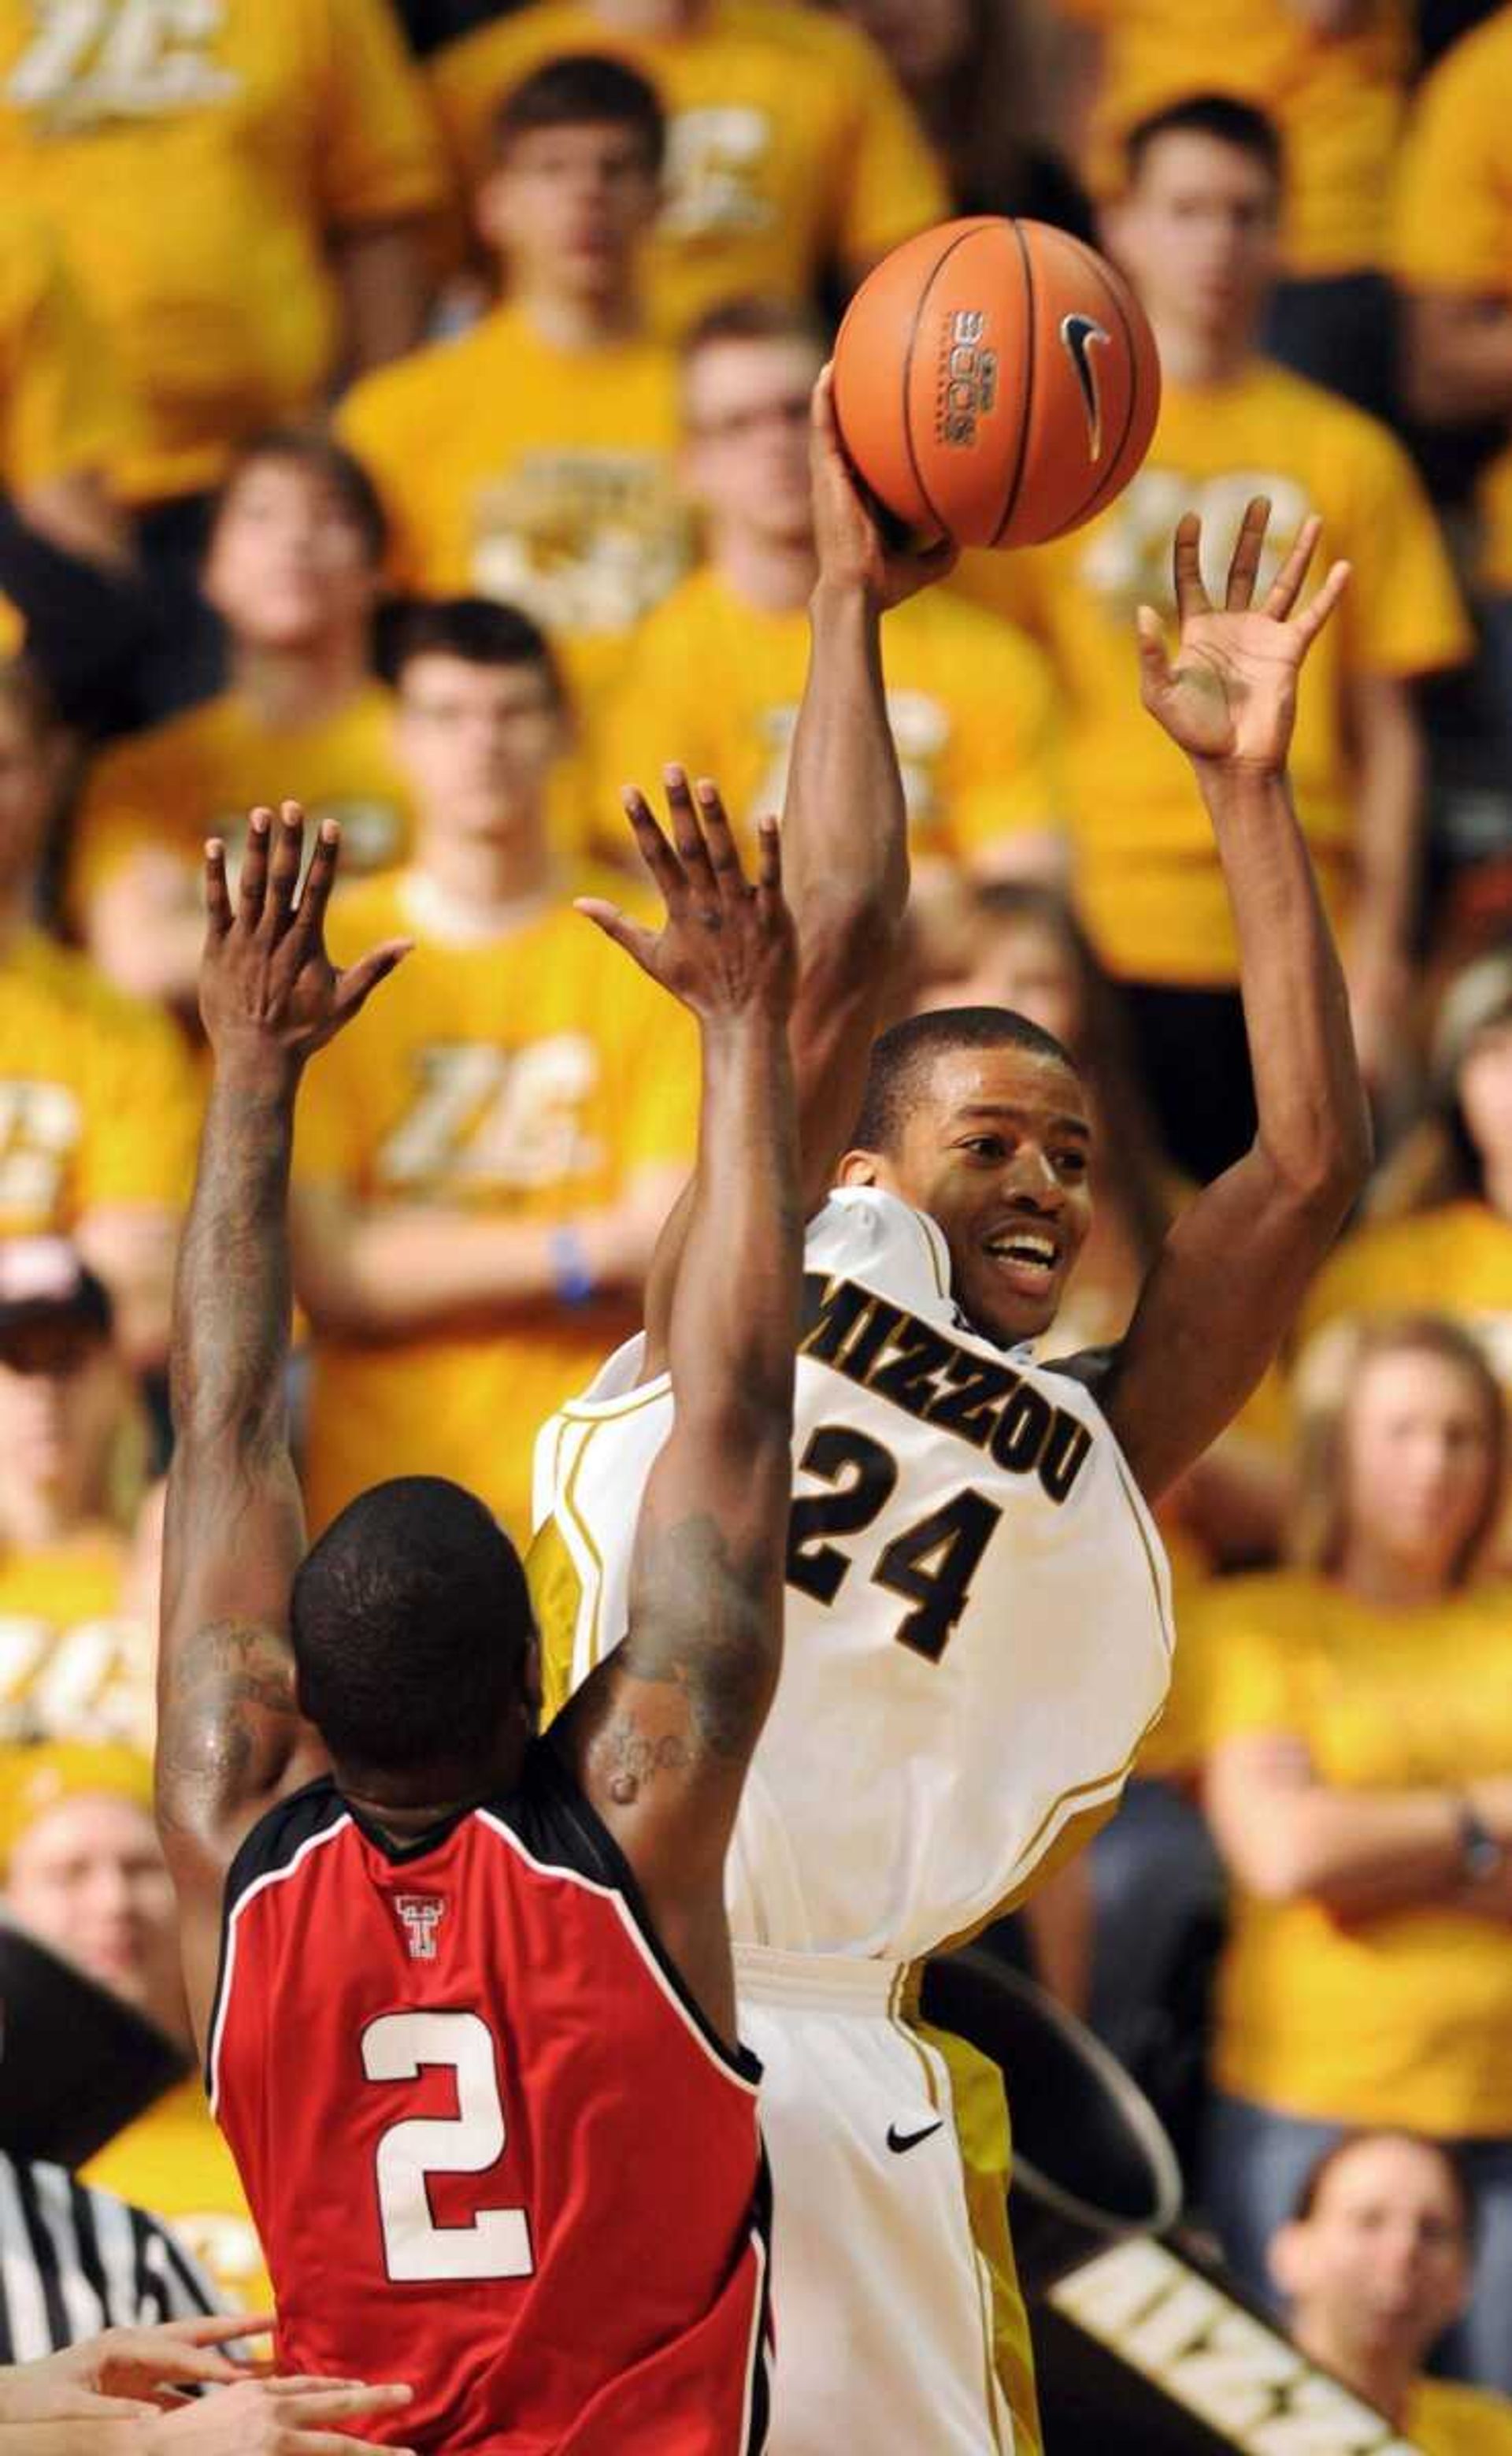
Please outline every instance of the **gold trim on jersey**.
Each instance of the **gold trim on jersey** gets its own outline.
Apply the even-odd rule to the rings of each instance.
[[[586,1428],[562,1490],[561,1507],[582,1544],[592,1564],[595,1577],[589,1624],[587,1671],[596,1668],[599,1658],[600,1628],[604,1579],[603,1557],[589,1527],[575,1504],[576,1488],[587,1451],[597,1426],[595,1422]]]
[[[566,1421],[591,1428],[602,1422],[617,1421],[668,1396],[671,1388],[670,1375],[664,1372],[639,1385],[622,1399],[602,1401],[582,1400],[565,1403],[560,1412]]]
[[[918,1226],[927,1249],[937,1294],[945,1300],[954,1301],[949,1268],[943,1278],[940,1255],[935,1238],[943,1239],[943,1233],[929,1216],[910,1209],[910,1215]]]

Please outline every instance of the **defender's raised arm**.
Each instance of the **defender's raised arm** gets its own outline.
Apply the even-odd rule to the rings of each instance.
[[[698,1160],[666,1336],[676,1422],[646,1484],[631,1576],[628,1634],[554,1726],[583,1787],[629,1857],[663,1938],[711,2020],[733,2036],[733,1987],[724,1910],[724,1862],[747,1763],[774,1692],[780,1661],[802,1242],[796,1117],[787,1030],[796,972],[795,932],[783,895],[777,826],[763,825],[760,883],[747,885],[716,789],[674,799],[675,850],[638,794],[627,798],[637,843],[666,905],[665,926],[655,934],[601,903],[582,908],[699,1020],[703,1076]]]

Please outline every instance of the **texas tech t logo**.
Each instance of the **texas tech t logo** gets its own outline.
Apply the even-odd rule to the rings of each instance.
[[[405,1929],[410,1957],[419,1960],[435,1960],[437,1956],[436,1932],[447,1907],[442,1897],[405,1893],[395,1897],[395,1909]]]

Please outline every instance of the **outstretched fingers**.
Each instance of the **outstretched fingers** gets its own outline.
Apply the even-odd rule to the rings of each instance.
[[[213,838],[206,841],[204,858],[204,894],[209,930],[215,937],[223,937],[233,926],[234,911],[227,875],[225,844],[221,838]]]
[[[1164,626],[1157,612],[1148,604],[1140,604],[1136,610],[1135,629],[1142,692],[1147,702],[1169,686],[1172,671],[1166,646]]]
[[[1353,566],[1345,561],[1338,561],[1330,568],[1322,583],[1309,604],[1297,617],[1292,627],[1301,642],[1304,653],[1332,616],[1349,583]]]
[[[1271,514],[1271,499],[1261,496],[1251,500],[1245,509],[1231,559],[1226,583],[1225,610],[1247,610],[1252,604]]]
[[[1271,620],[1285,621],[1290,618],[1297,604],[1321,532],[1322,522],[1316,513],[1305,519],[1267,594],[1262,610]]]
[[[331,817],[321,820],[296,908],[292,933],[301,962],[307,954],[322,945],[325,912],[339,868],[341,836],[339,823]]]
[[[669,916],[681,912],[686,900],[687,885],[681,864],[644,795],[637,787],[626,786],[621,798],[643,863],[661,894]]]
[[[272,808],[259,806],[252,810],[249,816],[246,843],[240,869],[236,902],[237,917],[246,929],[255,930],[261,921],[267,891],[270,849],[274,819]]]
[[[395,971],[412,950],[414,941],[406,939],[396,939],[385,942],[368,952],[338,974],[333,996],[333,1006],[338,1024],[344,1024],[356,1016],[376,988]]]
[[[691,896],[701,911],[718,910],[721,892],[685,770],[674,763],[663,772],[677,855]]]
[[[301,805],[286,799],[280,806],[277,820],[272,835],[272,848],[263,914],[263,929],[275,938],[281,938],[288,926],[299,882],[303,855],[304,815]]]
[[[1173,544],[1173,580],[1178,621],[1183,624],[1212,610],[1211,603],[1202,578],[1200,558],[1201,539],[1201,521],[1198,513],[1187,512],[1177,522]]]
[[[655,976],[654,957],[659,934],[635,921],[613,903],[602,898],[584,896],[574,899],[574,910],[590,921],[644,971]]]

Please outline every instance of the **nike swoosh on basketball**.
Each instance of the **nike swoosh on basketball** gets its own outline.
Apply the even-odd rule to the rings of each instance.
[[[895,2124],[889,2125],[887,2137],[887,2144],[889,2150],[896,2154],[903,2154],[943,2128],[943,2118],[936,2120],[912,2133],[901,2133]]]
[[[1110,347],[1112,337],[1100,323],[1084,314],[1071,313],[1062,317],[1059,337],[1071,357],[1084,400],[1089,429],[1089,452],[1093,462],[1100,458],[1102,441],[1100,387],[1091,351],[1094,341]]]

